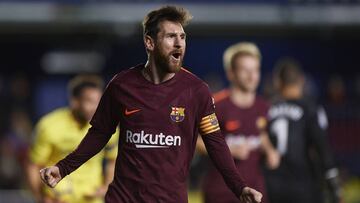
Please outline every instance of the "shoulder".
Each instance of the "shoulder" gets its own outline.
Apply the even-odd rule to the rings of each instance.
[[[180,74],[178,76],[178,82],[180,85],[182,89],[186,89],[190,91],[193,98],[201,102],[208,102],[210,99],[212,103],[214,103],[210,89],[206,82],[205,82],[201,79],[186,69],[185,68],[181,68],[181,70],[176,74]]]
[[[54,110],[43,116],[40,120],[40,122],[43,122],[52,121],[65,118],[69,116],[70,113],[71,115],[71,110],[67,107],[63,107]]]
[[[194,74],[187,69],[183,67],[182,67],[180,71],[178,73],[181,78],[182,83],[186,83],[187,85],[191,85],[192,87],[199,88],[203,88],[207,89],[209,88],[207,84],[204,81]]]
[[[302,100],[302,101],[304,108],[306,114],[310,117],[316,118],[319,119],[323,119],[318,121],[321,122],[318,124],[322,125],[322,123],[324,127],[327,126],[327,117],[326,112],[324,108],[321,104],[316,101],[312,100]]]
[[[299,100],[298,100],[297,104],[303,108],[306,113],[312,114],[318,110],[319,106],[319,105],[316,101],[307,99],[301,99]]]
[[[229,98],[230,94],[228,89],[224,89],[222,90],[213,94],[214,98],[216,104],[219,104],[224,102]]]
[[[113,77],[110,81],[108,85],[114,85],[122,83],[133,80],[137,77],[140,70],[144,65],[145,64],[138,64],[138,65],[128,68],[125,69],[119,72],[113,76]]]
[[[71,110],[67,107],[62,107],[64,108],[59,108],[54,110],[40,118],[36,126],[38,130],[53,129],[54,126],[58,126],[63,124],[63,122],[67,122],[67,121],[71,120]]]
[[[268,101],[263,97],[259,95],[257,95],[255,101],[255,107],[258,108],[262,109],[267,110],[269,109],[271,104],[270,103],[269,101]]]

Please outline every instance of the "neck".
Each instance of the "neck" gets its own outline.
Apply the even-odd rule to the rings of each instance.
[[[284,99],[300,99],[302,96],[302,88],[300,88],[297,86],[287,86],[289,87],[285,87],[281,90],[281,94]]]
[[[255,92],[247,92],[237,87],[233,86],[230,90],[230,98],[233,103],[237,106],[244,108],[247,108],[252,106],[255,100],[256,94]]]
[[[168,80],[174,77],[175,73],[170,73],[163,70],[165,69],[162,68],[153,61],[155,60],[151,60],[149,59],[145,65],[145,67],[146,68],[142,69],[142,75],[149,81],[155,84],[159,84]]]
[[[81,128],[82,128],[87,125],[87,120],[86,122],[83,118],[82,120],[81,117],[74,111],[76,110],[72,110],[72,114],[77,123],[80,129]]]

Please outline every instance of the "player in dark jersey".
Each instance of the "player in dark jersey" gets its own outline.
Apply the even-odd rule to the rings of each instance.
[[[233,157],[234,157],[236,166],[250,186],[258,189],[264,195],[262,203],[266,203],[265,184],[261,166],[262,156],[264,154],[270,168],[274,168],[278,166],[279,160],[279,155],[270,142],[266,131],[268,103],[255,93],[260,80],[260,68],[261,54],[258,48],[254,43],[248,42],[243,42],[230,46],[224,53],[224,67],[231,85],[229,89],[222,90],[214,95],[216,108],[216,114],[218,118],[220,127]],[[235,203],[239,202],[236,196],[231,193],[218,171],[211,165],[204,179],[204,186],[203,190],[205,203]],[[205,152],[205,147],[199,137],[198,148],[199,152]]]
[[[226,143],[221,134],[215,113],[214,105],[207,85],[198,78],[181,67],[185,51],[185,34],[183,27],[190,19],[190,15],[187,10],[179,7],[167,6],[150,12],[144,19],[144,42],[148,57],[147,64],[141,64],[117,74],[108,85],[97,109],[95,114],[90,122],[92,126],[85,137],[76,150],[55,165],[41,170],[40,174],[44,182],[51,187],[55,186],[61,179],[79,167],[103,148],[118,124],[120,125],[119,147],[115,171],[114,180],[109,186],[105,198],[106,203],[135,203],[146,202],[183,203],[187,202],[187,186],[186,182],[189,171],[189,165],[194,153],[198,132],[202,135],[210,156],[217,167],[221,172],[229,188],[244,202],[260,202],[262,195],[255,190],[246,186],[235,166]]]
[[[327,118],[323,109],[318,106],[307,101],[303,98],[304,75],[298,64],[294,60],[286,59],[278,64],[274,72],[274,76],[275,86],[279,93],[279,101],[275,102],[269,111],[269,133],[277,148],[282,157],[279,168],[275,170],[266,172],[266,177],[268,184],[268,194],[271,203],[319,203],[323,202],[321,189],[317,183],[315,161],[321,163],[322,173],[328,184],[332,198],[332,202],[338,202],[339,193],[336,179],[338,171],[335,167],[326,139]]]

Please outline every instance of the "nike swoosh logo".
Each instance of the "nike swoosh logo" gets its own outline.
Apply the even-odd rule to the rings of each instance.
[[[137,112],[141,111],[141,109],[130,110],[126,109],[125,110],[125,116],[128,116]]]

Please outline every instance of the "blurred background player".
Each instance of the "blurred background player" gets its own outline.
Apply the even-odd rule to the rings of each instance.
[[[42,184],[39,175],[39,170],[46,165],[53,164],[58,160],[65,157],[69,153],[74,150],[83,138],[90,126],[89,121],[92,117],[95,111],[102,94],[103,86],[103,82],[101,78],[95,75],[79,75],[70,81],[68,86],[70,107],[61,108],[57,109],[41,118],[36,126],[35,133],[35,138],[30,150],[29,161],[27,169],[28,180],[30,185],[31,190],[37,202],[52,203],[75,203],[87,202],[96,203],[103,202],[103,198],[109,184],[113,178],[114,165],[117,152],[117,140],[116,135],[111,139],[105,149],[87,162],[75,172],[64,179],[55,189],[51,189]],[[103,173],[103,162],[105,164]]]
[[[238,169],[243,175],[247,182],[250,186],[258,189],[264,196],[262,202],[266,202],[266,195],[264,178],[262,173],[261,164],[261,157],[264,153],[268,167],[273,168],[277,167],[279,160],[279,156],[277,152],[273,147],[266,133],[267,115],[269,104],[255,93],[259,84],[260,78],[260,70],[261,54],[258,48],[254,43],[248,42],[242,42],[231,46],[224,51],[223,61],[227,77],[231,84],[230,88],[218,92],[214,96],[216,107],[216,113],[218,117],[221,130],[225,138]],[[231,203],[239,201],[226,186],[221,176],[212,165],[205,177],[204,186],[204,201],[207,203]],[[198,143],[198,151],[207,153],[200,137]]]
[[[334,203],[339,202],[339,191],[337,181],[338,172],[333,160],[326,140],[327,118],[324,109],[307,100],[303,95],[305,76],[298,63],[292,59],[283,59],[277,65],[274,71],[274,78],[275,88],[279,94],[277,99],[269,111],[269,133],[271,138],[274,142],[281,156],[281,161],[278,169],[266,172],[269,199],[271,203],[319,203],[324,202],[323,195],[317,176],[319,174],[317,169],[321,168],[321,174],[329,187],[330,201]]]

